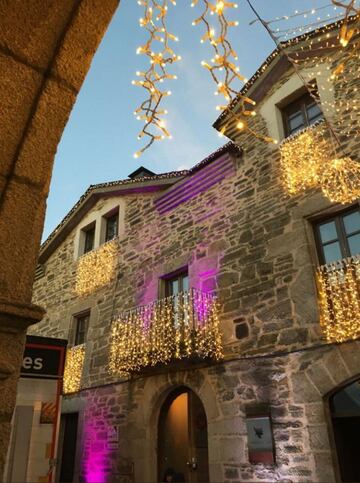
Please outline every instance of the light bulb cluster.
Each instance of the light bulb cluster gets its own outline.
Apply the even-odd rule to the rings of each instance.
[[[320,324],[327,341],[332,342],[343,342],[347,340],[356,339],[360,337],[360,256],[347,258],[318,268],[317,275],[319,294]]]
[[[291,196],[311,188],[320,188],[323,194],[332,202],[346,204],[360,198],[360,163],[353,160],[349,157],[336,158],[336,148],[325,128],[325,124],[322,122],[305,129],[286,139],[280,146],[282,178],[285,189]]]
[[[115,275],[118,249],[119,246],[117,237],[116,238],[102,245],[97,249],[91,251],[82,256],[78,261],[74,292],[79,296],[86,296],[107,285],[112,281]]]
[[[218,303],[215,296],[191,288],[190,291],[171,296],[120,314],[114,321],[112,325],[109,368],[113,374],[125,375],[149,366],[154,366],[158,364],[167,364],[172,361],[191,357],[220,359],[223,357],[222,350],[222,342],[218,312]]]
[[[80,390],[81,386],[81,382],[85,357],[85,344],[81,344],[67,349],[65,364],[63,380],[63,393],[66,394],[74,393]]]
[[[163,88],[163,83],[168,80],[176,79],[176,75],[169,74],[167,70],[168,66],[181,59],[173,50],[170,46],[170,41],[178,41],[177,37],[168,31],[166,20],[167,20],[168,8],[169,4],[176,5],[175,0],[138,0],[138,4],[144,8],[144,16],[139,20],[140,26],[146,30],[148,34],[148,39],[144,45],[138,47],[137,53],[146,56],[150,64],[148,68],[143,71],[136,72],[137,80],[133,80],[132,84],[142,88],[147,92],[147,97],[134,112],[134,114],[138,120],[144,123],[144,126],[138,135],[138,139],[147,138],[147,142],[144,147],[137,151],[133,156],[137,158],[156,141],[172,137],[166,127],[163,117],[168,112],[160,106],[164,98],[171,95],[171,91]]]

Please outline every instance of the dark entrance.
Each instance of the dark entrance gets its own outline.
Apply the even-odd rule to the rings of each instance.
[[[61,456],[61,463],[59,479],[60,483],[72,483],[74,479],[74,471],[77,439],[78,419],[78,413],[70,413],[62,415],[61,420],[61,425],[60,446],[59,448]]]
[[[188,388],[182,387],[171,393],[162,407],[159,420],[158,437],[158,461],[159,481],[198,483],[209,483],[207,422],[206,415],[202,403],[195,393]]]
[[[341,389],[330,398],[330,408],[339,467],[341,482],[346,483],[360,483],[359,446],[360,422],[360,380],[359,380]]]

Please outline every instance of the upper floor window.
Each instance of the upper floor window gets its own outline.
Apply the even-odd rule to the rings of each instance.
[[[344,258],[356,255],[360,253],[360,208],[353,208],[315,224],[315,231],[320,261],[323,264],[329,263]]]
[[[86,340],[86,336],[89,324],[90,314],[90,312],[86,312],[78,315],[74,317],[75,325],[75,331],[74,346],[84,344]]]
[[[178,294],[181,292],[185,292],[189,290],[189,280],[188,273],[187,269],[180,272],[175,275],[165,279],[165,296],[173,296]]]
[[[95,224],[90,227],[86,229],[83,230],[84,236],[84,248],[83,252],[84,254],[92,250],[93,250],[94,246],[95,234]]]
[[[323,118],[323,114],[319,106],[310,95],[308,92],[300,97],[283,107],[282,110],[285,132],[286,136],[291,135]]]
[[[105,218],[105,242],[109,241],[113,239],[118,236],[118,227],[119,217],[119,213],[117,210],[117,212]]]

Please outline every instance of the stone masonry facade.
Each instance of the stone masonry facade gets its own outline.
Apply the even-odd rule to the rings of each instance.
[[[282,188],[278,147],[264,143],[245,133],[233,140],[242,150],[230,144],[218,156],[230,156],[234,166],[234,172],[206,190],[163,215],[155,207],[156,198],[171,187],[155,191],[144,188],[152,185],[152,178],[144,178],[137,193],[120,192],[116,186],[93,204],[92,212],[101,211],[105,202],[123,200],[124,226],[119,242],[115,277],[112,283],[84,297],[78,297],[74,291],[78,262],[74,257],[74,245],[78,229],[77,224],[43,262],[44,275],[34,283],[34,303],[46,308],[46,317],[31,330],[37,334],[73,340],[73,315],[88,309],[92,311],[87,335],[85,360],[80,391],[63,399],[63,412],[80,411],[80,423],[76,474],[80,481],[120,481],[121,469],[125,464],[134,464],[134,482],[156,482],[157,423],[161,404],[169,393],[178,386],[187,386],[198,395],[204,406],[208,422],[210,483],[232,482],[333,483],[337,481],[336,459],[327,400],[331,391],[360,376],[360,341],[351,341],[340,344],[327,344],[320,330],[316,279],[315,274],[318,263],[311,219],[315,215],[336,209],[317,189],[292,197],[285,194]],[[218,295],[225,356],[222,362],[204,361],[197,363],[172,364],[132,375],[129,379],[114,376],[108,369],[111,320],[118,312],[154,301],[159,297],[159,278],[184,266],[188,267],[190,286]],[[270,406],[277,464],[271,466],[249,463],[245,420],[248,408],[263,404]],[[259,104],[257,110],[295,74],[289,69],[273,84]],[[120,449],[112,450],[106,442],[109,427],[118,427]],[[346,150],[358,159],[360,143],[357,135],[344,139]],[[257,130],[267,133],[266,121],[259,114],[254,121]],[[89,474],[98,474],[98,480],[91,480]],[[359,80],[352,80],[349,85],[357,87]],[[196,174],[190,172],[183,175],[190,178]]]

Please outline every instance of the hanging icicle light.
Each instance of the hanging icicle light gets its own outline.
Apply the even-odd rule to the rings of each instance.
[[[126,375],[130,372],[138,371],[142,368],[159,364],[166,364],[172,361],[192,357],[222,359],[222,340],[218,312],[218,304],[215,296],[192,289],[190,291],[181,293],[120,314],[114,321],[112,327],[110,354],[110,371],[115,374]]]
[[[138,139],[145,137],[149,140],[146,145],[135,153],[133,157],[137,158],[156,141],[172,137],[166,127],[163,117],[168,112],[160,107],[163,99],[172,93],[163,87],[163,83],[167,80],[176,79],[176,75],[169,74],[167,71],[168,66],[181,59],[170,47],[170,41],[179,41],[176,36],[168,32],[166,22],[169,4],[177,5],[175,0],[138,0],[138,4],[144,8],[144,16],[139,20],[140,26],[148,31],[149,37],[146,43],[137,49],[137,54],[145,55],[149,59],[150,67],[146,70],[136,72],[138,80],[132,80],[133,85],[139,86],[145,90],[148,96],[135,111],[134,114],[138,120],[144,122],[144,126],[138,135]],[[153,45],[162,46],[159,48]]]
[[[228,1],[218,0],[214,1],[206,0],[193,0],[190,6],[195,7],[201,1],[204,9],[201,15],[192,22],[195,27],[201,23],[205,26],[205,32],[200,41],[201,43],[209,42],[213,49],[214,55],[210,61],[202,61],[201,65],[208,70],[216,86],[215,95],[223,97],[226,103],[217,105],[216,109],[220,111],[227,111],[228,120],[219,133],[220,136],[224,135],[228,127],[234,123],[239,131],[249,132],[256,137],[267,142],[274,143],[278,142],[272,138],[263,135],[252,128],[249,119],[256,116],[255,106],[256,102],[239,91],[240,85],[248,80],[240,73],[240,68],[237,64],[238,56],[229,39],[229,28],[238,26],[238,21],[232,21],[228,19],[227,11],[238,8],[237,3]],[[229,105],[236,97],[236,110]]]

